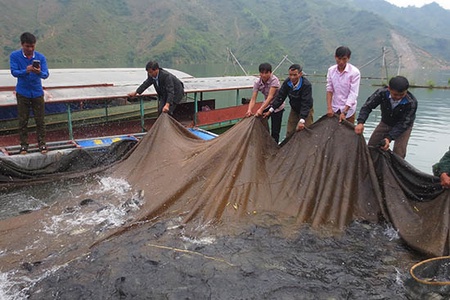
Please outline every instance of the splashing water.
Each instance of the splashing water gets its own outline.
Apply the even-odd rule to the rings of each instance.
[[[18,205],[6,207],[10,201],[1,205],[10,210],[5,213],[5,217],[17,215],[19,211],[34,210],[49,206],[58,201],[64,204],[65,198],[80,199],[79,205],[68,206],[60,213],[42,221],[44,225],[44,233],[57,236],[62,235],[81,235],[85,232],[94,230],[98,235],[106,229],[116,228],[125,224],[131,217],[129,213],[140,209],[141,202],[143,195],[142,191],[134,192],[126,180],[109,177],[96,177],[76,182],[68,188],[64,185],[51,184],[37,187],[29,187],[28,193],[21,193],[21,200]],[[28,299],[27,293],[34,285],[66,265],[55,266],[48,270],[45,270],[37,276],[32,278],[20,275],[21,273],[16,270],[8,273],[0,273],[0,299],[15,300]],[[39,239],[19,251],[25,251],[39,246]],[[17,197],[15,192],[2,196],[2,200]],[[82,190],[90,190],[86,195],[77,195],[78,186]],[[0,249],[0,256],[4,256],[8,249]],[[88,199],[82,198],[88,195]]]
[[[123,179],[110,177],[97,177],[97,181],[98,180],[100,185],[99,190],[91,190],[91,193],[87,193],[93,195],[108,193],[113,192],[117,195],[119,196],[124,195],[130,191],[131,187],[127,181]]]
[[[398,231],[392,225],[388,224],[387,223],[384,233],[389,239],[391,241],[395,240],[399,240],[400,238]]]
[[[97,200],[88,199],[96,205],[97,209],[85,212],[81,206],[71,207],[66,208],[65,213],[53,216],[49,224],[46,224],[44,231],[48,234],[66,234],[75,235],[80,234],[95,227],[98,232],[104,231],[107,228],[112,228],[121,226],[125,224],[127,220],[129,211],[139,209],[140,201],[140,194],[132,192],[131,187],[126,180],[109,177],[98,177],[99,187],[91,189],[87,195]],[[114,203],[118,203],[117,207]]]

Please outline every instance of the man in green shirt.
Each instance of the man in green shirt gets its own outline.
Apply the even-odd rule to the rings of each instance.
[[[433,165],[433,172],[435,176],[439,176],[441,180],[441,184],[443,188],[450,188],[450,148],[449,146],[449,151],[446,152],[439,162]]]

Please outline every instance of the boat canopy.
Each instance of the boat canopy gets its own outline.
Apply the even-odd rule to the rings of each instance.
[[[49,78],[43,81],[45,93],[46,103],[76,102],[88,100],[128,98],[127,94],[135,90],[146,79],[147,73],[141,68],[116,68],[114,69],[51,69]],[[184,72],[173,69],[166,69],[180,79],[184,83],[185,93],[210,92],[228,90],[251,89],[257,76],[229,76],[196,78]],[[11,74],[9,70],[0,70],[0,81],[2,84],[0,87],[0,107],[11,106],[16,105],[16,98],[14,92],[16,80]],[[156,96],[156,92],[154,88],[150,87],[141,95],[148,96]]]

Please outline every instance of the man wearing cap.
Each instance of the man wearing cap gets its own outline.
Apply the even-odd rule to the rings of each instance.
[[[299,64],[294,64],[289,67],[289,77],[285,79],[279,90],[278,94],[269,109],[264,115],[264,117],[268,117],[282,105],[288,96],[291,109],[288,120],[286,137],[288,137],[296,131],[302,130],[313,123],[313,109],[312,86],[310,82],[303,75],[302,68]]]
[[[365,104],[361,107],[355,128],[355,134],[362,134],[364,130],[364,124],[372,110],[380,105],[381,113],[381,121],[372,133],[368,143],[369,146],[378,146],[385,151],[388,150],[391,142],[395,140],[393,152],[405,159],[407,145],[409,140],[416,115],[417,106],[418,104],[416,98],[408,91],[409,83],[405,77],[401,76],[397,76],[390,79],[388,87],[381,88],[374,92],[367,100]]]

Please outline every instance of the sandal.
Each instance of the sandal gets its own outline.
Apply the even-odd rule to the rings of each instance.
[[[23,155],[27,154],[28,150],[28,147],[26,146],[21,146],[19,153],[22,155]]]
[[[39,148],[40,152],[43,154],[44,154],[48,152],[48,150],[46,146],[47,145],[41,145]]]

